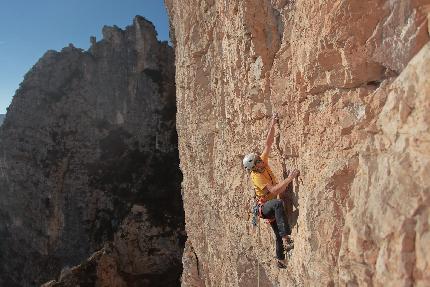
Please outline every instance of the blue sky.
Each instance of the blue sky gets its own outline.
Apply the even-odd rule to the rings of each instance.
[[[132,19],[137,15],[142,15],[154,24],[158,33],[158,39],[163,41],[168,40],[168,20],[163,0],[34,0],[0,0],[0,114],[5,113],[17,88],[22,81],[25,74],[48,49],[59,50],[71,43],[80,48],[88,49],[90,44],[89,39],[91,35],[96,36],[97,40],[101,40],[101,30],[104,25],[116,25],[122,28],[132,24]]]

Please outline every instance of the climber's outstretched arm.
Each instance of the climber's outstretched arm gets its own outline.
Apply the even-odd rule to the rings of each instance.
[[[297,169],[294,169],[287,178],[283,180],[277,184],[272,186],[273,185],[266,185],[266,186],[264,189],[264,190],[267,194],[269,192],[275,195],[277,195],[283,192],[286,188],[294,179],[294,178],[298,176],[299,172]]]
[[[274,113],[272,117],[272,118],[268,133],[266,138],[265,147],[262,154],[262,158],[268,158],[269,154],[271,150],[271,147],[274,141],[275,127],[275,126],[279,119],[277,113]]]

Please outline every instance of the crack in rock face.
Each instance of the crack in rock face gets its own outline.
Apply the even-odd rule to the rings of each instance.
[[[189,251],[184,253],[183,286],[247,286],[257,284],[257,266],[261,266],[260,286],[430,286],[430,257],[428,252],[430,143],[429,136],[429,63],[428,0],[306,1],[258,0],[229,1],[197,0],[185,1],[165,0],[168,10],[175,49],[179,148],[183,178],[182,186]],[[277,178],[281,178],[285,169],[299,168],[302,179],[289,188],[286,209],[295,239],[295,247],[286,270],[277,268],[274,262],[274,238],[270,229],[262,224],[260,237],[250,225],[248,203],[253,197],[248,175],[243,171],[241,162],[244,155],[253,151],[262,151],[270,118],[277,111],[281,120],[276,132],[276,147],[272,148],[270,161]]]
[[[26,75],[12,102],[0,132],[0,286],[35,286],[54,278],[50,286],[177,286],[182,272],[181,259],[184,246],[184,216],[180,191],[181,175],[177,148],[174,52],[167,44],[158,42],[153,24],[138,15],[125,30],[114,27],[103,27],[103,40],[97,42],[92,36],[90,49],[86,52],[71,45],[58,52],[49,50]]]

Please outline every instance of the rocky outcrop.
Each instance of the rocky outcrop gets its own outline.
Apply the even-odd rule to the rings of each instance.
[[[79,276],[83,281],[76,285],[85,286],[89,282],[102,286],[110,278],[116,278],[117,286],[135,286],[140,283],[164,282],[176,286],[182,269],[180,260],[184,243],[184,222],[180,190],[181,174],[178,167],[177,137],[175,127],[175,114],[174,51],[166,43],[158,43],[153,25],[141,17],[136,17],[132,25],[123,30],[116,27],[103,27],[103,40],[98,42],[91,37],[92,47],[86,52],[71,45],[60,52],[48,51],[28,73],[12,101],[0,134],[1,161],[0,168],[0,286],[35,286],[57,276],[64,267],[61,279],[69,278],[71,267],[76,265],[101,248],[91,259]]]
[[[58,280],[52,280],[41,287],[64,287],[87,286],[122,287],[143,286],[179,286],[178,259],[182,254],[182,249],[178,248],[178,239],[169,227],[161,227],[152,225],[147,210],[142,206],[134,205],[130,213],[114,236],[113,241],[108,243],[82,263],[71,268],[66,267],[62,270]]]
[[[321,1],[246,0],[240,1],[188,1],[166,0],[176,54],[177,122],[181,167],[184,177],[182,185],[188,241],[184,259],[183,286],[256,286],[258,265],[261,286],[426,286],[430,284],[429,228],[430,154],[429,138],[430,72],[428,65],[430,54],[428,23],[429,2],[424,0],[412,1]],[[244,153],[262,149],[270,116],[275,110],[280,114],[281,119],[270,161],[279,179],[285,169],[295,167],[301,170],[301,178],[287,196],[286,209],[296,242],[286,270],[279,270],[273,262],[274,242],[270,228],[262,225],[260,239],[257,231],[250,226],[248,207],[253,195],[247,175],[240,166]]]
[[[0,114],[0,125],[3,123],[5,116],[4,114]]]

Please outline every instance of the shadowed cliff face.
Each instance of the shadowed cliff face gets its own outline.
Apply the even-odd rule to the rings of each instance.
[[[63,267],[76,265],[109,242],[100,252],[102,261],[89,260],[93,266],[80,275],[85,281],[72,281],[83,286],[108,281],[109,276],[114,276],[125,286],[142,283],[149,284],[153,281],[175,285],[179,281],[184,233],[183,211],[180,190],[182,175],[178,168],[177,136],[175,126],[175,110],[174,51],[166,43],[158,43],[153,25],[141,17],[136,17],[132,25],[123,30],[116,27],[103,27],[103,40],[97,42],[92,38],[92,47],[86,52],[69,45],[60,52],[48,51],[25,77],[10,106],[0,134],[0,286],[34,286],[56,277]],[[110,263],[111,271],[104,263],[107,259]]]
[[[423,286],[430,285],[429,224],[430,159],[429,132],[430,85],[428,20],[429,2],[424,0],[412,1],[321,1],[249,0],[238,1],[198,0],[183,1],[167,0],[176,57],[177,121],[181,167],[184,177],[182,185],[188,239],[184,256],[183,286],[255,286],[259,261],[261,286]],[[241,166],[243,155],[254,150],[262,150],[270,117],[275,110],[281,118],[270,160],[272,168],[280,179],[285,168],[299,168],[303,182],[295,182],[286,199],[287,214],[295,236],[295,248],[286,270],[276,268],[274,262],[274,238],[269,227],[262,225],[260,243],[256,232],[250,225],[248,204],[253,195],[248,178]]]

